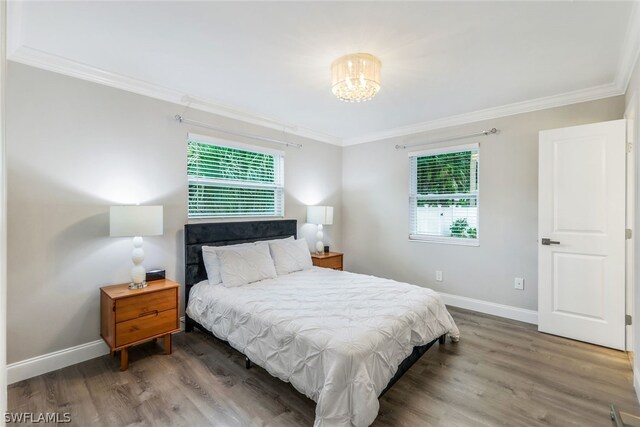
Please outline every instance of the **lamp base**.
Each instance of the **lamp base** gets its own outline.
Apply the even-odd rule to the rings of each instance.
[[[316,245],[316,255],[320,255],[324,253],[324,244],[322,240],[324,238],[323,231],[323,226],[322,224],[318,224],[318,230],[316,236],[317,240]]]
[[[130,289],[140,289],[144,288],[148,286],[148,283],[145,281],[140,283],[135,283],[131,282],[128,287]]]
[[[129,285],[129,289],[139,289],[143,288],[147,286],[146,280],[146,270],[142,264],[144,257],[143,242],[143,238],[139,236],[135,236],[133,242],[132,261],[134,265],[131,271],[131,282]]]

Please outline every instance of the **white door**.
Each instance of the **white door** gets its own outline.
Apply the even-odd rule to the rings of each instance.
[[[624,350],[625,343],[625,120],[614,121],[540,132],[539,157],[539,219],[538,252],[539,274],[538,327],[539,331]]]

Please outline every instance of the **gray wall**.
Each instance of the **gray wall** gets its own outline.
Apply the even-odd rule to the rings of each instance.
[[[183,282],[182,227],[187,222],[186,139],[188,131],[216,136],[213,132],[176,123],[171,117],[184,111],[184,107],[10,62],[7,77],[7,115],[8,219],[8,363],[14,362],[99,339],[99,287],[129,280],[131,240],[126,238],[108,238],[108,207],[113,204],[160,204],[164,206],[164,236],[145,238],[146,267],[166,267],[168,278]],[[339,250],[341,243],[341,148],[300,138],[290,138],[305,145],[303,149],[287,148],[285,157],[286,217],[298,219],[303,236],[314,242],[315,226],[304,225],[307,204],[327,204],[335,206],[335,225],[325,227],[329,242]],[[279,138],[280,132],[256,127],[202,112],[190,111],[185,116],[224,127]],[[254,141],[238,139],[243,142],[259,144]]]
[[[624,98],[620,96],[597,101],[506,117],[422,134],[346,147],[343,151],[343,244],[346,268],[350,270],[385,277],[429,287],[442,292],[533,310],[537,310],[537,206],[538,132],[542,130],[623,118]],[[395,150],[394,144],[433,140],[472,132],[497,127],[501,132],[495,136],[463,140],[449,145],[480,142],[480,247],[471,247],[408,241],[408,164],[407,150]],[[514,289],[514,277],[524,277],[526,286],[523,291]],[[443,271],[443,282],[435,282],[435,270]],[[434,144],[434,148],[448,144]]]

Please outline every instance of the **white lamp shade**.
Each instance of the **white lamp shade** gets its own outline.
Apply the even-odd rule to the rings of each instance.
[[[333,206],[307,206],[307,222],[312,224],[333,225]]]
[[[115,237],[129,237],[163,235],[163,206],[143,206],[135,205],[133,206],[111,206],[110,211],[110,236]]]

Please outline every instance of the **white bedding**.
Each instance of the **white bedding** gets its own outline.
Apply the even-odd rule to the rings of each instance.
[[[368,426],[375,420],[379,409],[378,396],[398,369],[398,365],[410,354],[415,346],[423,345],[448,332],[454,341],[459,338],[459,331],[438,294],[429,289],[375,277],[321,268],[313,268],[231,289],[203,281],[192,288],[187,312],[190,317],[230,344],[272,375],[289,382],[299,391],[317,402],[315,426]]]

